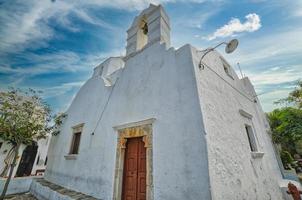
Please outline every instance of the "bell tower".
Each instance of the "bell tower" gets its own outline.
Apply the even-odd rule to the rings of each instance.
[[[155,6],[157,5],[150,4],[150,6],[146,9],[141,12],[140,15],[135,18],[131,26],[127,32],[127,39],[126,56],[130,55],[142,49],[146,46],[150,45],[156,42],[165,43],[167,47],[170,47],[170,24],[168,16],[161,5]]]

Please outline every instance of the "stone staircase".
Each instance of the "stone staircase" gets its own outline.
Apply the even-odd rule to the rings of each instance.
[[[88,195],[72,190],[63,187],[50,182],[42,178],[38,178],[40,179],[34,179],[31,185],[30,189],[30,193],[35,196],[38,200],[100,200]]]

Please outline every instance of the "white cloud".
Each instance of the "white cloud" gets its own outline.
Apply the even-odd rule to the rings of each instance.
[[[246,20],[243,24],[240,20],[241,19],[235,18],[231,19],[227,24],[218,29],[212,34],[207,37],[208,40],[212,40],[217,38],[220,37],[226,37],[231,36],[237,33],[246,32],[253,32],[261,28],[261,21],[259,16],[257,14],[253,13],[252,13],[245,16]]]

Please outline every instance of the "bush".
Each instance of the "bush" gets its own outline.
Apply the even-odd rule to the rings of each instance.
[[[290,153],[287,151],[281,151],[281,156],[280,154],[282,162],[285,168],[288,169],[290,165],[294,162],[294,160]]]

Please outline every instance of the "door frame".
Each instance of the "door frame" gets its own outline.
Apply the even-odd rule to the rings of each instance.
[[[153,200],[153,164],[152,160],[153,156],[152,143],[152,126],[155,120],[156,119],[152,118],[146,120],[135,122],[125,124],[113,127],[118,134],[117,141],[116,157],[115,170],[114,181],[113,196],[113,200],[121,200],[122,196],[123,175],[124,161],[126,146],[127,139],[137,137],[143,137],[144,146],[146,149],[146,200]]]

